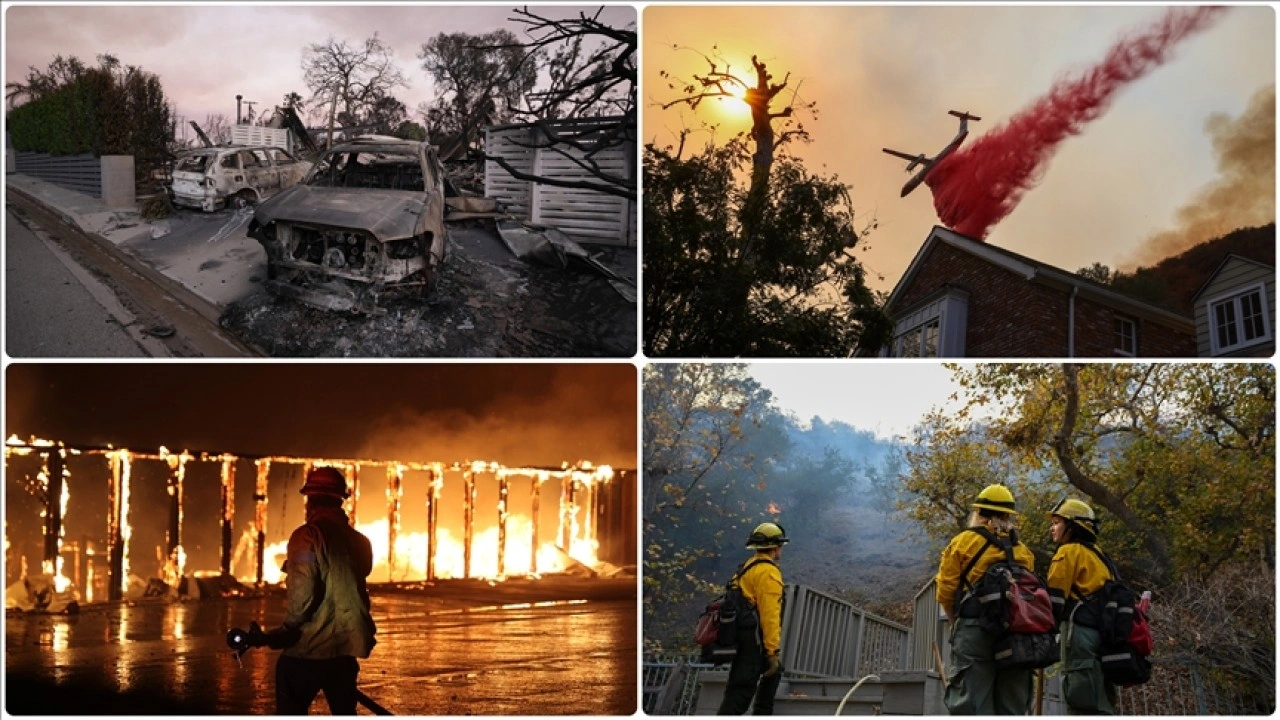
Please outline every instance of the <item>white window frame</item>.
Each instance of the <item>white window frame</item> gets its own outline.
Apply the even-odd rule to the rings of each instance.
[[[1271,341],[1274,335],[1268,310],[1266,283],[1260,282],[1241,289],[1237,289],[1206,300],[1206,319],[1208,327],[1211,355],[1216,356]],[[1260,302],[1262,326],[1263,331],[1261,335],[1249,340],[1244,340],[1244,315],[1241,300],[1256,293]],[[1237,342],[1230,345],[1220,345],[1218,339],[1218,328],[1216,308],[1230,302],[1237,328]]]
[[[1113,351],[1115,355],[1126,357],[1135,357],[1137,354],[1138,340],[1138,327],[1136,321],[1130,318],[1116,315],[1116,346]],[[1132,348],[1127,350],[1124,347],[1125,340],[1129,340],[1132,344]],[[1127,337],[1124,331],[1127,327],[1128,330]]]

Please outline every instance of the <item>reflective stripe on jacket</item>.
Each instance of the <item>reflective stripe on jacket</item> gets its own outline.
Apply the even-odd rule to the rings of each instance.
[[[309,509],[309,521],[293,532],[288,543],[286,566],[287,607],[284,626],[300,630],[300,639],[283,653],[296,658],[320,659],[348,656],[367,659],[375,643],[375,628],[371,615],[366,580],[372,569],[372,550],[369,540],[351,526],[345,513],[339,508],[320,507]]]
[[[1089,548],[1077,542],[1068,542],[1060,545],[1051,561],[1046,582],[1053,602],[1057,620],[1063,620],[1072,608],[1075,602],[1100,590],[1111,575],[1104,562]],[[1094,548],[1103,550],[1095,544]],[[1073,586],[1075,590],[1074,597],[1072,592]]]
[[[950,610],[955,610],[957,600],[963,596],[961,574],[972,559],[988,541],[978,532],[964,531],[955,536],[942,553],[936,580],[935,596],[940,607]],[[992,564],[1004,559],[1005,551],[992,543],[983,553],[969,572],[968,583],[972,586]],[[1034,554],[1019,541],[1013,548],[1014,561],[1034,572]],[[1002,539],[1007,539],[1009,535],[996,535]]]
[[[783,582],[781,571],[765,553],[757,553],[749,562],[761,558],[770,559],[770,562],[759,562],[747,570],[737,581],[745,599],[757,609],[765,654],[776,654],[780,649]]]

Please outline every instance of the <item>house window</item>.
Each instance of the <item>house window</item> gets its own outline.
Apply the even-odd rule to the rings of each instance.
[[[1131,357],[1136,356],[1136,325],[1132,320],[1125,318],[1116,318],[1115,327],[1116,337],[1115,354]]]
[[[1260,284],[1241,293],[1209,302],[1210,336],[1213,354],[1217,355],[1271,339],[1271,331],[1266,310],[1264,285]]]
[[[895,337],[894,356],[899,357],[939,357],[939,331],[940,325],[938,317],[915,327]]]

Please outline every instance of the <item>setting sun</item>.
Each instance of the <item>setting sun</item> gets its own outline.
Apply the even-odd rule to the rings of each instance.
[[[717,97],[711,105],[723,120],[733,124],[750,122],[750,108],[744,100],[745,89],[735,88],[731,97]]]

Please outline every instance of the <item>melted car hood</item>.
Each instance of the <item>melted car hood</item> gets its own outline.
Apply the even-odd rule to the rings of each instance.
[[[422,226],[420,218],[427,208],[426,196],[417,192],[319,187],[296,185],[278,194],[255,209],[254,218],[260,225],[280,221],[321,225],[339,228],[364,230],[369,232],[381,243],[414,236]]]

